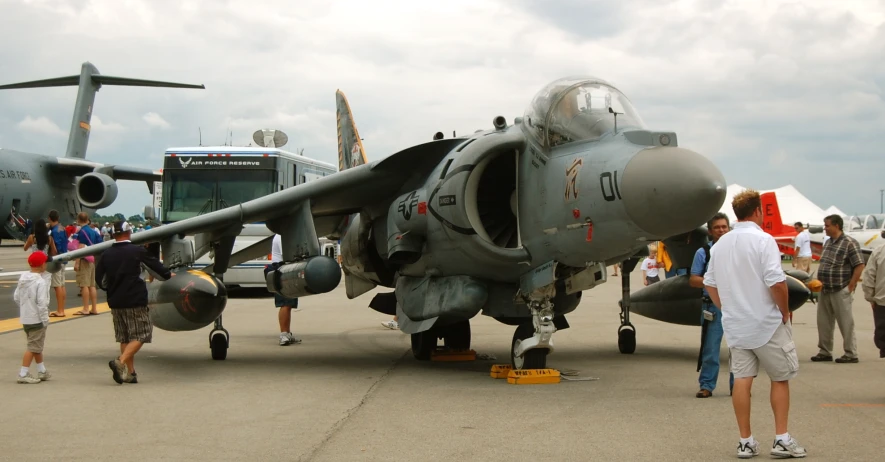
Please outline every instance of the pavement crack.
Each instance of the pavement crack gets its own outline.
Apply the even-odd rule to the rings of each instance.
[[[300,456],[296,461],[309,461],[337,434],[350,419],[350,418],[362,408],[381,384],[410,352],[412,350],[406,350],[401,356],[394,361],[388,369],[375,380],[365,393],[359,403],[346,411],[344,416],[333,424],[326,433],[321,441],[315,445],[306,453]]]

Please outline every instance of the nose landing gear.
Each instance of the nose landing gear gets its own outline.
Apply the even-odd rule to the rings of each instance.
[[[511,360],[512,366],[515,370],[526,369],[545,369],[547,356],[553,349],[552,335],[557,331],[553,321],[554,317],[553,305],[549,298],[544,298],[543,301],[530,301],[529,305],[532,313],[532,322],[520,324],[515,331],[511,345]]]

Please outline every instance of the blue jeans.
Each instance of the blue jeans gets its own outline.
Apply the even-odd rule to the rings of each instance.
[[[700,388],[708,390],[712,392],[716,387],[720,366],[720,349],[723,336],[723,330],[721,320],[721,312],[714,304],[702,303],[703,309],[714,313],[714,321],[708,321],[706,337],[703,344],[701,369],[699,377]],[[729,373],[729,380],[730,386],[733,386],[734,381],[733,374]],[[704,322],[702,312],[702,323]]]
[[[681,268],[677,269],[672,267],[670,271],[665,271],[665,275],[667,279],[673,278],[682,275],[684,275],[688,274],[688,268]]]

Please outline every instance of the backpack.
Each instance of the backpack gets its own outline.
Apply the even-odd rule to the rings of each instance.
[[[68,241],[66,232],[63,227],[59,224],[50,229],[50,235],[55,243],[56,249],[59,254],[65,253],[68,246]]]

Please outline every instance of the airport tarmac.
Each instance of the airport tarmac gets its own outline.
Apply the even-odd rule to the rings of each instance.
[[[193,332],[154,331],[154,339],[137,357],[138,384],[116,385],[106,364],[117,354],[110,315],[104,314],[51,325],[46,337],[46,363],[53,376],[50,381],[28,386],[14,383],[25,341],[20,330],[0,335],[0,394],[4,402],[0,425],[0,459],[21,460],[310,460],[314,461],[589,460],[734,460],[739,437],[728,392],[728,369],[723,366],[713,398],[697,399],[696,361],[700,334],[698,327],[673,326],[634,315],[638,345],[635,355],[619,355],[616,342],[620,284],[613,280],[585,293],[580,307],[568,317],[571,327],[554,335],[556,350],[549,358],[549,366],[599,380],[543,385],[513,385],[489,377],[490,365],[507,363],[513,328],[481,316],[472,321],[473,349],[498,359],[458,363],[417,362],[410,353],[408,336],[379,325],[390,318],[366,307],[373,292],[348,301],[342,287],[328,294],[300,299],[302,310],[293,316],[293,331],[304,343],[280,348],[272,300],[231,300],[223,320],[232,337],[227,361],[211,361],[208,346],[209,327]],[[869,305],[857,294],[854,302],[860,364],[811,363],[817,344],[815,305],[809,303],[795,313],[793,330],[800,357],[800,374],[791,384],[790,431],[816,460],[881,460],[881,435],[885,429],[885,363],[872,343],[872,317]],[[753,429],[765,460],[774,436],[767,377],[762,373],[753,388]],[[634,272],[634,287],[639,287],[639,273]]]

